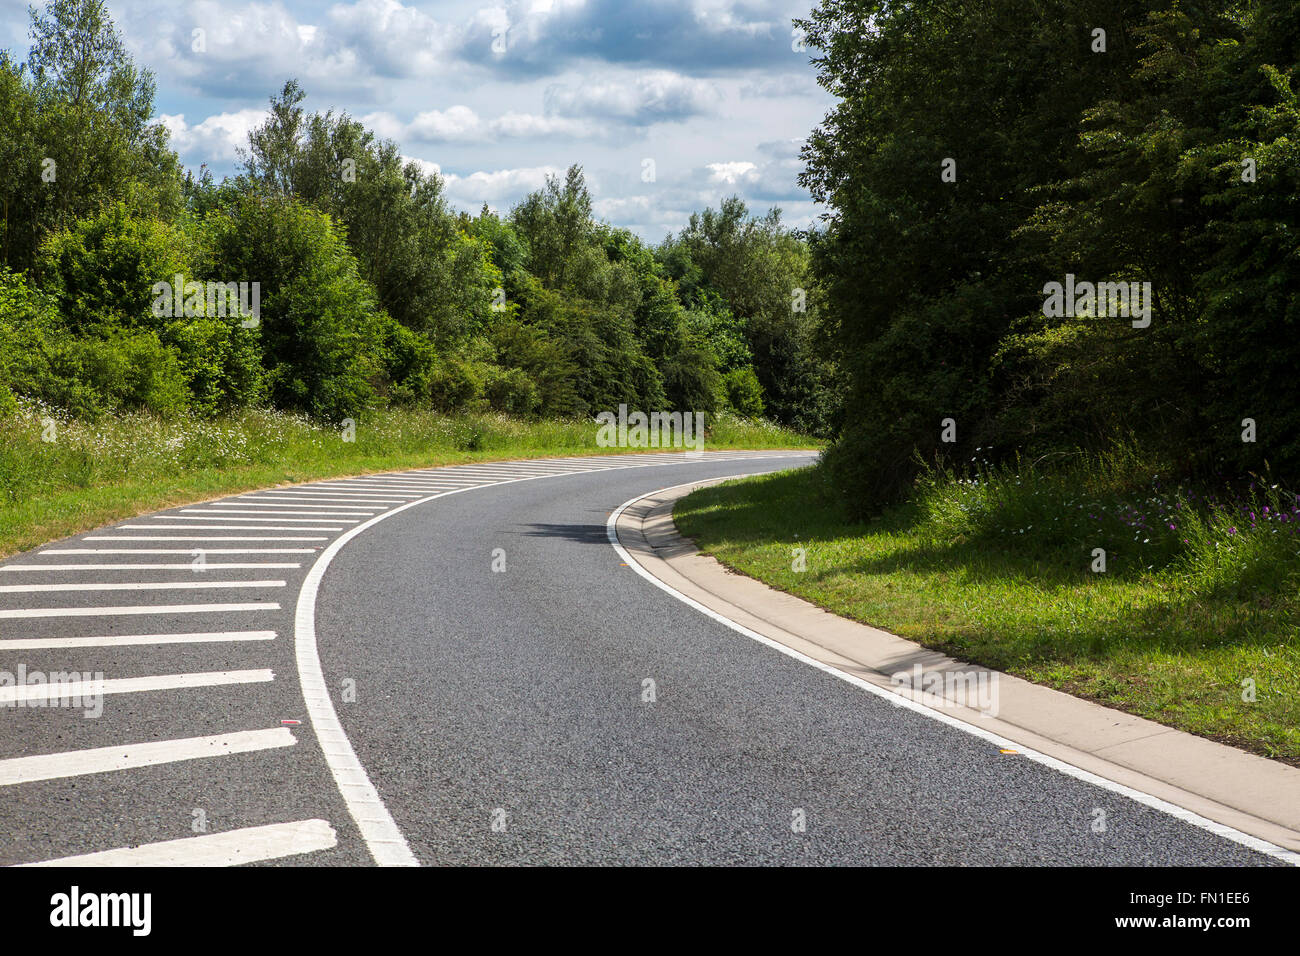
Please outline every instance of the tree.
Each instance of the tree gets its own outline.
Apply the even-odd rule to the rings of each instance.
[[[487,321],[493,294],[501,280],[499,270],[492,267],[489,248],[464,233],[446,207],[440,178],[403,159],[396,142],[381,140],[348,114],[307,114],[301,104],[307,94],[291,79],[271,101],[268,121],[251,132],[244,162],[247,185],[269,194],[291,196],[328,214],[340,224],[362,275],[376,290],[380,306],[403,325],[429,336],[440,348],[454,348]]]

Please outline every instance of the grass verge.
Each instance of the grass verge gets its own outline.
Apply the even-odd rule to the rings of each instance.
[[[844,616],[880,627],[964,660],[994,668],[1300,767],[1300,498],[1259,483],[1235,495],[1211,498],[1185,488],[1167,489],[1151,478],[1141,490],[1115,462],[1096,461],[1053,474],[1018,468],[980,469],[972,479],[936,474],[920,484],[912,500],[866,522],[850,521],[819,468],[735,481],[695,492],[678,503],[674,517],[681,532],[727,566]],[[794,571],[794,548],[806,550],[806,571]],[[1106,551],[1106,571],[1096,571],[1098,547]]]
[[[398,410],[373,413],[357,421],[350,441],[342,431],[296,416],[271,411],[252,411],[214,420],[164,420],[148,415],[124,415],[95,423],[67,419],[48,409],[28,407],[0,420],[0,557],[128,517],[184,503],[280,484],[380,471],[489,460],[654,450],[605,448],[596,446],[597,425],[587,420],[527,422],[493,414],[448,416],[426,411]],[[812,440],[772,425],[719,417],[706,436],[705,449],[812,447]]]

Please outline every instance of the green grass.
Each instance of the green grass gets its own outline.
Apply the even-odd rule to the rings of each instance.
[[[171,506],[272,485],[387,470],[487,460],[653,450],[600,448],[596,445],[597,425],[587,420],[527,422],[493,414],[442,415],[428,411],[396,410],[372,413],[356,422],[354,441],[344,441],[342,432],[297,416],[268,411],[252,411],[214,420],[165,420],[147,415],[124,415],[92,423],[68,419],[49,409],[26,407],[0,420],[0,557],[131,516]],[[772,425],[719,417],[706,435],[705,448],[778,448],[813,447],[812,440]]]
[[[912,500],[865,522],[850,521],[819,468],[731,482],[694,493],[677,504],[675,519],[682,532],[724,564],[849,618],[873,624],[962,659],[998,669],[1194,733],[1300,766],[1300,562],[1300,499],[1264,485],[1213,500],[1188,489],[1167,489],[1155,478],[1138,490],[1132,462],[1107,459],[1052,472],[981,467],[970,479],[934,474],[920,484]],[[1096,546],[1107,550],[1106,573],[1091,570]],[[806,571],[791,570],[796,547],[806,548]],[[1254,680],[1255,701],[1243,701],[1243,680]]]

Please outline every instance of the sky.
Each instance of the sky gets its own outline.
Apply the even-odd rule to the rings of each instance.
[[[820,211],[797,183],[799,146],[835,102],[816,82],[814,68],[791,20],[808,14],[813,0],[531,0],[494,5],[413,0],[357,0],[338,2],[215,0],[109,0],[108,7],[136,63],[153,71],[157,85],[156,110],[185,166],[195,170],[205,162],[218,178],[235,170],[249,130],[263,121],[269,97],[294,77],[307,92],[307,110],[346,112],[399,145],[403,154],[442,176],[452,206],[475,212],[485,203],[500,213],[573,163],[583,166],[598,217],[654,242],[684,227],[690,214],[736,193],[758,214],[779,205],[785,222],[798,228],[812,225]],[[0,0],[0,44],[25,56],[29,44],[26,0]]]

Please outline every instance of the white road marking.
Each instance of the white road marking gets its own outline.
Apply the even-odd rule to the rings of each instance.
[[[321,536],[296,537],[292,536],[177,536],[173,535],[151,536],[108,535],[88,535],[82,539],[86,541],[114,540],[121,541],[293,541],[297,542],[316,541],[327,541],[329,537]]]
[[[18,702],[45,701],[74,697],[79,699],[100,694],[130,693],[266,682],[273,681],[273,672],[268,669],[189,673],[102,680],[84,680],[15,686],[0,686],[0,706],[7,706]]]
[[[449,483],[459,480],[451,478],[412,478],[406,479],[383,476],[378,478],[356,479],[330,483],[322,483],[312,487],[319,488],[360,488],[370,486],[374,486],[390,491],[397,492],[407,488],[435,484]]]
[[[332,557],[357,534],[392,514],[433,499],[481,487],[635,465],[594,459],[586,469],[556,469],[524,466],[438,477],[419,475],[327,483],[279,492],[286,497],[388,504],[406,502],[363,522],[340,522],[355,525],[327,547],[309,571],[297,603],[295,650],[299,674],[311,721],[337,785],[375,860],[384,864],[419,865],[361,765],[340,725],[327,689],[316,648],[314,616],[317,591]],[[0,785],[40,779],[106,771],[295,744],[287,727],[271,730],[0,760]],[[0,617],[92,616],[279,609],[276,603],[95,608],[43,608],[0,611]],[[58,638],[0,642],[0,647],[41,646],[102,646],[97,642],[182,643],[209,639],[199,635],[131,635],[108,638]],[[167,541],[326,541],[322,538],[202,536],[152,536],[96,535],[82,540]],[[112,682],[117,688],[147,689],[149,682],[212,679],[212,675],[166,675]],[[166,549],[49,549],[57,553],[188,553]],[[207,526],[195,530],[308,531],[316,528],[230,528]],[[317,549],[227,549],[233,553],[276,551],[308,553]],[[66,859],[86,862],[105,858],[101,853]],[[124,530],[162,530],[165,526],[147,525],[141,527],[123,526]],[[271,634],[275,632],[210,632],[217,635]],[[261,521],[261,519],[220,518],[190,520]],[[679,464],[661,456],[651,464]],[[168,515],[147,520],[175,520],[186,516]],[[146,848],[126,848],[104,854],[139,851]],[[692,460],[724,461],[730,459],[699,457]],[[194,844],[195,838],[167,842]],[[572,459],[571,464],[588,464],[588,460]],[[258,497],[275,499],[273,492]]]
[[[259,515],[249,515],[239,516],[227,514],[202,516],[195,515],[168,514],[148,519],[155,521],[227,522],[237,529],[245,529],[251,525],[266,527],[270,522],[291,525],[287,530],[338,530],[334,529],[301,527],[326,519],[320,515],[308,518],[299,518]],[[330,519],[331,524],[343,525],[358,523],[358,520]],[[203,525],[204,528],[226,527],[223,525]],[[172,526],[150,525],[151,528]],[[177,528],[192,527],[182,525]]]
[[[279,603],[235,603],[213,604],[125,606],[117,607],[62,608],[0,609],[0,619],[10,619],[56,617],[82,617],[195,613],[229,613],[249,611],[271,611],[280,609]]]
[[[317,505],[303,505],[289,511],[274,503],[253,503],[229,507],[201,509],[191,508],[183,510],[197,514],[241,515],[246,516],[264,515],[287,516],[309,516],[316,519],[334,517],[366,517],[383,510],[382,508],[368,508],[360,510],[337,511],[337,506]]]
[[[297,741],[288,728],[270,729],[113,746],[40,755],[0,759],[0,786],[129,769],[195,759],[223,756],[295,745]]]
[[[894,694],[863,679],[819,661],[744,626],[711,609],[660,580],[639,564],[617,539],[617,521],[626,509],[637,502],[668,489],[660,489],[631,498],[618,507],[607,519],[607,538],[614,549],[633,571],[653,585],[717,622],[780,653],[847,682],[897,707],[903,708],[992,743],[1002,749],[1013,749],[1027,759],[1094,786],[1125,797],[1243,846],[1293,865],[1300,865],[1300,853],[1294,852],[1201,816],[1189,810],[1079,768],[910,699]],[[727,478],[751,477],[749,475],[734,475]]]
[[[466,476],[447,473],[439,476],[407,475],[386,475],[374,476],[363,480],[387,485],[398,486],[405,484],[416,485],[457,481],[462,479]],[[357,479],[347,483],[360,483],[363,479]]]
[[[381,510],[389,504],[399,504],[413,496],[402,496],[398,497],[380,496],[375,497],[356,495],[343,496],[302,492],[291,496],[287,493],[281,495],[249,496],[232,500],[238,503],[247,504],[262,502],[286,506],[293,505],[304,507],[336,507],[340,505],[351,507],[376,506],[373,510]]]
[[[454,482],[446,484],[412,486],[422,492],[441,489],[450,486],[454,486]],[[392,486],[375,484],[368,484],[363,487],[378,491],[391,488]],[[421,495],[410,496],[409,500],[420,497]]]
[[[247,569],[292,569],[301,567],[301,563],[277,562],[206,562],[201,569],[195,569],[192,562],[168,562],[164,563],[118,564],[84,564],[10,565],[0,566],[0,572],[27,571],[65,571],[104,570],[179,570],[196,571]]]
[[[448,477],[461,478],[492,478],[506,476],[521,476],[527,474],[565,474],[572,473],[570,469],[560,470],[543,468],[529,465],[531,466],[489,468],[457,469]]]
[[[329,501],[356,501],[364,503],[374,502],[379,503],[397,503],[421,496],[417,494],[368,492],[348,489],[337,491],[324,488],[299,489],[261,493],[245,496],[249,498],[282,499],[291,497],[295,500],[300,499],[321,499]]]
[[[309,532],[343,530],[341,524],[323,526],[311,525],[305,526],[281,524],[168,524],[136,525],[120,525],[121,530],[148,530],[241,531],[296,531]],[[237,521],[242,519],[190,518],[155,519],[156,520],[222,521]]]
[[[356,755],[342,727],[330,696],[319,657],[315,627],[315,604],[321,582],[333,558],[354,538],[378,523],[417,505],[488,485],[480,483],[436,492],[386,511],[349,530],[330,543],[308,571],[300,592],[295,615],[295,652],[300,682],[310,721],[337,786],[374,859],[382,865],[417,866],[418,862]],[[510,478],[490,484],[497,485],[553,476]]]
[[[167,634],[15,639],[0,640],[0,651],[98,647],[228,642],[273,640],[276,636],[276,631],[227,631],[223,632],[203,632]]]
[[[100,582],[0,585],[0,593],[22,593],[45,592],[139,590],[150,590],[284,587],[286,582],[282,580],[227,581],[204,581],[149,582],[116,582],[108,583]]]
[[[196,549],[90,548],[48,548],[42,550],[39,554],[121,554],[125,555],[140,554],[184,554],[193,555]],[[315,552],[318,548],[224,548],[220,549],[201,549],[207,554],[310,554]]]
[[[28,867],[90,866],[95,867],[169,867],[173,866],[196,867],[232,866],[326,850],[337,846],[337,836],[331,825],[322,818],[259,826],[73,856],[22,865]]]

